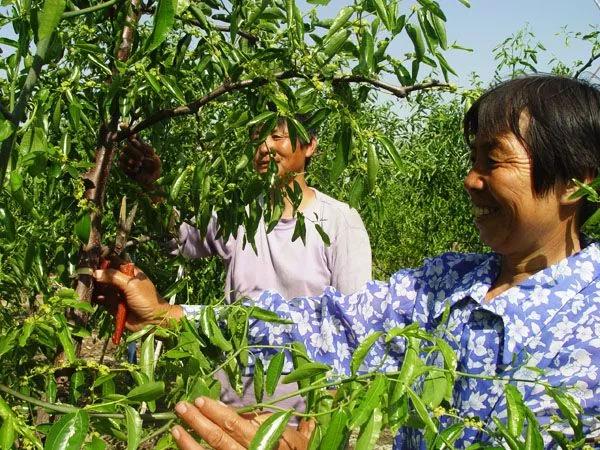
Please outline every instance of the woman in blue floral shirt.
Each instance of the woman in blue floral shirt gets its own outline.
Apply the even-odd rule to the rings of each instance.
[[[416,323],[429,330],[438,326],[444,310],[449,307],[446,337],[458,357],[458,370],[472,374],[529,380],[538,379],[554,385],[570,386],[582,406],[588,434],[600,426],[596,418],[600,413],[600,392],[598,368],[600,357],[600,245],[583,241],[579,227],[596,209],[584,199],[573,195],[579,188],[573,179],[588,183],[595,178],[600,162],[600,90],[584,82],[555,76],[530,76],[502,83],[482,95],[464,116],[464,133],[471,150],[472,167],[464,181],[482,241],[494,251],[488,254],[446,254],[426,260],[421,268],[400,270],[386,282],[370,282],[359,292],[344,296],[330,287],[319,297],[284,300],[277,293],[265,292],[256,303],[294,321],[293,326],[259,322],[250,330],[253,344],[279,345],[293,341],[303,342],[312,358],[332,365],[339,373],[348,373],[352,350],[370,334]],[[217,449],[246,448],[257,426],[212,400],[201,398],[194,405],[182,403],[175,408],[200,436]],[[171,307],[161,299],[148,279],[132,279],[113,271],[97,271],[97,281],[113,283],[125,290],[130,305],[144,323],[165,316],[195,315],[198,307]],[[456,384],[452,406],[463,416],[474,416],[486,421],[493,415],[502,418],[506,414],[502,383],[479,378],[462,377]],[[540,421],[547,423],[558,407],[538,384],[515,383]],[[397,370],[404,353],[400,340],[393,354],[383,358],[384,345],[375,345],[365,360],[363,369]],[[298,431],[287,431],[278,448],[285,449],[305,448],[310,431],[307,426]],[[405,427],[396,439],[396,448],[421,448],[420,436]],[[181,449],[202,449],[181,426],[174,427],[173,434]],[[470,428],[456,444],[461,448],[484,436]]]

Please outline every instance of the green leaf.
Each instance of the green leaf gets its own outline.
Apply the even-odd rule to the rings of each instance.
[[[211,307],[204,307],[201,313],[201,320],[202,330],[208,337],[211,343],[223,351],[228,352],[232,350],[232,345],[223,335],[215,316],[214,309]]]
[[[328,235],[319,223],[315,223],[315,228],[326,246],[330,246],[331,244],[330,239]]]
[[[387,8],[383,0],[373,0],[377,15],[383,23],[387,30],[392,31],[391,23]]]
[[[356,209],[359,209],[361,205],[364,193],[364,181],[363,177],[357,177],[352,184],[348,197],[348,202],[350,206]]]
[[[172,185],[169,193],[171,200],[176,201],[180,199],[181,192],[184,185],[190,173],[190,167],[186,167],[179,175],[175,180]]]
[[[349,423],[350,428],[361,427],[365,422],[371,418],[375,410],[381,403],[380,399],[385,392],[388,384],[385,374],[378,373],[375,377],[364,396],[364,398],[359,405],[352,413],[352,418]]]
[[[373,333],[366,337],[356,349],[353,354],[350,366],[352,375],[356,374],[370,350],[383,333],[384,332],[378,331]]]
[[[526,414],[528,423],[527,425],[526,438],[524,448],[524,450],[536,450],[544,447],[543,437],[540,432],[539,424],[534,415],[529,409],[525,409]]]
[[[347,426],[349,417],[345,409],[339,409],[334,412],[319,447],[320,450],[337,450],[341,448],[347,437]]]
[[[254,306],[249,310],[249,316],[260,320],[273,323],[290,324],[295,323],[291,320],[285,319],[279,316],[277,313]]]
[[[87,450],[105,450],[106,448],[106,444],[103,440],[96,436],[93,436],[91,442],[85,444],[84,449]]]
[[[72,403],[76,403],[79,401],[83,394],[84,387],[86,383],[84,371],[78,370],[71,375],[70,379],[69,388],[70,400]]]
[[[302,124],[296,119],[292,117],[288,117],[287,120],[288,131],[290,134],[290,140],[293,134],[298,137],[303,144],[309,143],[311,139],[310,136]],[[292,146],[295,147],[296,143],[294,139],[292,142]]]
[[[492,416],[493,421],[496,426],[497,430],[504,439],[510,450],[521,450],[521,446],[519,442],[514,438],[503,423],[496,417]]]
[[[451,445],[461,436],[465,427],[464,422],[460,422],[454,424],[443,430],[440,434],[440,439],[437,439],[436,442],[440,442],[447,443]]]
[[[276,113],[272,111],[266,111],[252,118],[252,119],[248,121],[246,125],[249,127],[251,127],[258,124],[262,125],[277,117]],[[272,129],[267,130],[270,132],[271,130]]]
[[[340,127],[334,138],[334,142],[336,142],[336,151],[335,158],[332,163],[330,174],[331,181],[336,181],[339,177],[347,165],[349,160],[352,146],[352,128],[350,124],[346,122],[343,122]]]
[[[13,330],[5,335],[0,337],[0,356],[4,355],[15,347],[14,343],[20,331],[21,330]]]
[[[14,128],[12,124],[9,120],[0,120],[0,142],[3,141],[12,135]]]
[[[67,414],[62,417],[52,426],[47,435],[44,447],[44,450],[79,450],[83,444],[88,430],[89,418],[88,414],[84,411],[77,411],[79,412]]]
[[[137,410],[130,406],[126,405],[124,407],[126,423],[127,437],[127,450],[137,450],[141,440],[142,432],[142,420]]]
[[[250,444],[249,450],[270,450],[276,447],[280,437],[283,433],[292,414],[292,411],[282,411],[271,415],[266,421],[261,424]]]
[[[448,386],[450,382],[449,378],[445,374],[435,370],[430,370],[425,379],[423,385],[423,390],[421,396],[422,401],[430,408],[432,409],[440,405],[446,394],[450,390]]]
[[[37,33],[38,35],[38,41],[42,41],[50,38],[60,21],[66,5],[66,0],[45,0],[41,13],[38,16],[38,21],[39,25]]]
[[[439,42],[442,49],[446,50],[448,47],[446,30],[444,21],[437,15],[431,14],[431,21],[436,33]]]
[[[374,71],[374,62],[373,58],[374,52],[374,42],[373,37],[369,31],[365,29],[362,34],[360,45],[360,65],[364,68],[367,73]]]
[[[148,70],[144,70],[143,73],[152,88],[157,94],[161,94],[162,92],[162,88],[157,78]]]
[[[62,153],[64,157],[68,157],[70,153],[71,149],[71,139],[69,134],[68,133],[64,133],[61,139],[61,143],[60,145],[61,149],[61,153]]]
[[[416,411],[420,419],[424,422],[426,426],[431,432],[435,433],[439,432],[436,425],[429,414],[425,405],[421,399],[411,388],[407,388],[407,392]]]
[[[154,368],[155,364],[154,357],[155,348],[154,341],[155,343],[154,336],[152,333],[146,337],[142,343],[140,355],[140,364],[141,372],[146,375],[148,381],[154,381]]]
[[[568,421],[575,434],[575,438],[580,438],[583,434],[583,425],[580,419],[580,416],[582,412],[582,408],[572,396],[563,391],[549,387],[545,388],[547,394],[551,396],[557,404],[562,414]]]
[[[505,384],[505,393],[508,411],[507,412],[508,416],[507,421],[507,428],[510,434],[514,437],[519,437],[522,433],[525,414],[525,407],[522,396],[516,386],[509,384]]]
[[[374,408],[368,422],[361,427],[357,440],[355,450],[370,450],[374,448],[378,440],[382,426],[383,418],[383,414],[379,408]]]
[[[8,209],[0,208],[0,221],[2,224],[2,228],[4,231],[4,236],[11,242],[15,241],[16,235],[16,229],[13,216]]]
[[[164,41],[174,25],[175,19],[175,15],[177,8],[177,0],[158,0],[158,4],[154,18],[153,27],[151,34],[146,43],[146,51],[149,52],[157,48]]]
[[[329,58],[331,58],[337,54],[349,37],[351,33],[350,30],[344,29],[339,31],[327,39],[323,41],[324,48],[323,49],[324,54]]]
[[[67,323],[66,319],[64,315],[54,315],[55,318],[59,324],[59,328],[57,332],[57,336],[63,349],[66,358],[69,363],[73,363],[77,360],[75,348],[69,327]]]
[[[403,170],[404,164],[401,156],[397,149],[391,140],[387,137],[381,134],[376,134],[375,136],[376,138],[384,148],[394,163],[398,170]]]
[[[406,31],[410,38],[413,43],[416,59],[419,61],[423,59],[425,51],[425,45],[423,37],[422,31],[411,24],[409,22],[405,27]]]
[[[287,384],[310,378],[314,376],[322,374],[327,372],[331,370],[330,366],[320,363],[315,362],[311,362],[303,365],[289,374],[283,378],[282,383]]]
[[[127,399],[135,402],[150,401],[155,400],[160,397],[164,394],[165,386],[164,381],[156,381],[154,382],[149,382],[137,387],[133,388],[127,395]]]
[[[257,358],[255,361],[254,370],[253,385],[256,403],[261,403],[263,398],[264,388],[264,367],[261,359]]]
[[[343,7],[338,13],[336,17],[333,21],[329,29],[324,38],[327,39],[337,32],[341,28],[347,23],[354,11],[354,7]]]
[[[176,281],[170,286],[167,289],[163,295],[163,298],[168,299],[169,299],[173,296],[179,293],[188,282],[188,278],[184,277]]]
[[[0,429],[0,450],[8,450],[12,449],[16,437],[14,423],[14,416],[11,414],[6,417],[3,421],[2,427]]]
[[[270,361],[267,370],[265,383],[267,395],[272,396],[278,383],[283,368],[284,362],[285,357],[283,351],[279,351]]]
[[[87,244],[88,242],[91,229],[91,220],[89,214],[83,214],[74,226],[74,233],[82,243]]]
[[[369,189],[372,191],[376,185],[377,176],[379,169],[379,163],[378,159],[377,154],[372,144],[368,144],[367,153],[367,177]]]

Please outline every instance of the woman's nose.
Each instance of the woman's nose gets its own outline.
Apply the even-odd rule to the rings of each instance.
[[[258,147],[257,150],[261,156],[264,156],[268,154],[269,152],[268,146],[265,139]]]
[[[463,181],[464,186],[467,191],[479,190],[483,189],[484,185],[484,181],[481,175],[475,167],[472,167],[468,172]]]

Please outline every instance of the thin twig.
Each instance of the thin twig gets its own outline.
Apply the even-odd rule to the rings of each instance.
[[[445,83],[440,83],[439,81],[435,80],[428,82],[407,86],[397,86],[386,83],[379,80],[357,75],[358,76],[345,76],[335,77],[331,80],[334,82],[346,82],[351,83],[351,82],[371,84],[372,85],[380,88],[390,93],[399,98],[405,98],[411,92],[415,91],[441,87],[448,89],[449,85]]]
[[[236,30],[236,34],[246,39],[250,44],[255,45],[259,41],[258,37],[246,31],[242,30]],[[230,26],[221,25],[208,22],[216,30],[222,32],[230,32]],[[201,27],[202,25],[199,20],[191,19],[187,22],[195,26]]]
[[[579,78],[580,75],[588,68],[592,65],[594,61],[600,58],[600,51],[597,55],[592,55],[588,61],[579,69],[577,71],[574,76],[575,79]],[[599,1],[600,1],[600,0],[596,0]]]
[[[90,416],[119,419],[124,419],[126,415],[118,413],[111,413],[95,412],[64,403],[60,404],[51,403],[23,394],[0,383],[0,391],[19,399],[40,407],[56,412],[64,414],[75,413],[79,411],[86,411]],[[155,420],[153,421],[165,420],[170,421],[176,418],[175,414],[172,412],[159,412],[161,413],[144,414],[139,416],[144,420]]]
[[[76,10],[64,12],[61,17],[63,19],[72,18],[81,15],[90,13],[104,9],[114,5],[120,0],[109,0],[107,2],[91,6],[87,8]]]
[[[116,141],[121,141],[131,136],[164,120],[184,115],[194,114],[205,105],[226,94],[236,91],[251,87],[263,86],[273,80],[281,80],[295,78],[306,78],[306,76],[298,72],[292,71],[284,71],[274,75],[272,79],[258,78],[232,82],[227,81],[205,96],[190,103],[172,108],[160,110],[130,128],[122,130],[116,135]],[[400,98],[405,98],[410,92],[433,88],[448,88],[449,84],[441,83],[435,80],[429,82],[417,84],[409,86],[396,86],[374,79],[362,76],[336,76],[328,80],[333,82],[360,83],[370,84],[386,91]],[[327,79],[323,77],[320,81],[326,81]]]

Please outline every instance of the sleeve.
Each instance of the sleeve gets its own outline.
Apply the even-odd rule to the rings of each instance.
[[[207,227],[206,236],[202,239],[200,232],[197,228],[185,222],[180,225],[179,232],[179,238],[178,253],[187,258],[196,259],[217,255],[224,259],[227,259],[227,248],[222,238],[216,238],[218,228],[217,215],[213,214]]]
[[[370,242],[367,232],[360,216],[356,210],[349,208],[335,231],[335,239],[331,254],[330,268],[332,276],[331,282],[333,287],[344,293],[349,294],[360,290],[372,277],[372,260]]]
[[[387,331],[396,327],[403,327],[411,323],[419,281],[412,270],[404,270],[393,276],[388,283],[373,281],[365,285],[361,291],[346,296],[330,286],[326,289],[322,295],[313,297],[303,297],[287,300],[277,293],[265,291],[256,300],[248,300],[248,304],[271,311],[293,323],[283,324],[255,320],[250,322],[249,337],[249,346],[274,346],[278,348],[298,341],[306,347],[308,355],[311,359],[331,365],[338,374],[349,374],[353,351],[367,336],[377,331]],[[396,370],[403,356],[403,340],[393,341],[388,353],[382,337],[368,353],[360,370]],[[277,350],[262,348],[256,348],[253,352],[255,357],[263,359],[266,363]],[[193,318],[198,312],[198,306],[187,305],[184,309],[188,317]]]

